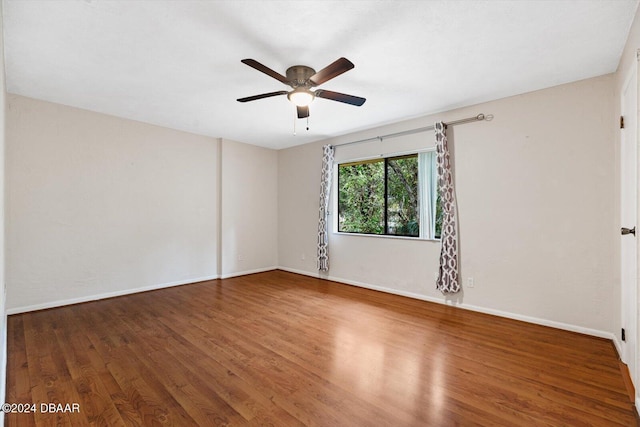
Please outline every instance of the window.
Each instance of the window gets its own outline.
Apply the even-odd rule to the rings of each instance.
[[[435,169],[435,153],[431,151],[421,153],[338,164],[338,231],[348,233],[418,237],[430,239],[439,238],[441,229],[441,214],[440,201],[437,191]]]

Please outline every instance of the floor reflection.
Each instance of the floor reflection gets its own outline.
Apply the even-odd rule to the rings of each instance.
[[[358,318],[337,325],[334,334],[334,349],[332,375],[337,383],[347,388],[352,392],[370,399],[392,404],[405,414],[428,414],[428,418],[435,422],[439,419],[444,406],[445,374],[444,355],[435,348],[441,346],[437,341],[430,343],[431,333],[417,326],[396,322],[386,321],[387,317],[377,309],[370,313],[365,312],[359,307]],[[406,342],[409,338],[413,343],[409,352],[402,344]]]

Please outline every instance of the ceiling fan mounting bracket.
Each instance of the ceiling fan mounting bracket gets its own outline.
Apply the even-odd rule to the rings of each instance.
[[[290,67],[286,70],[286,76],[290,83],[293,88],[302,87],[311,87],[310,82],[310,77],[317,73],[313,68],[307,66],[299,65],[294,66]]]

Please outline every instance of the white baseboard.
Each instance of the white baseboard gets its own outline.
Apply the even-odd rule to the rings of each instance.
[[[618,336],[612,334],[613,337],[612,340],[617,352],[619,358],[622,360],[622,350],[620,341]]]
[[[364,288],[388,293],[445,305],[449,305],[468,310],[531,323],[579,333],[612,340],[620,355],[620,345],[617,341],[617,337],[612,333],[570,324],[513,313],[464,303],[460,304],[455,304],[447,300],[394,289],[365,283],[328,275],[321,274],[318,272],[310,272],[281,266],[277,269],[294,273],[333,281]]]
[[[81,297],[7,309],[7,315],[27,312],[92,301],[142,292],[218,279],[223,279],[264,272],[278,269],[294,273],[333,281],[346,284],[388,293],[441,304],[450,305],[469,310],[555,328],[594,336],[612,340],[617,351],[621,355],[621,346],[616,336],[612,333],[554,321],[468,304],[453,304],[443,299],[418,294],[356,281],[318,273],[281,266],[277,267],[270,267],[212,276],[198,278],[143,287],[128,289]]]
[[[249,270],[238,272],[223,274],[219,278],[224,279],[253,274],[260,273],[268,271],[272,271],[278,269],[279,269],[279,267],[273,266],[272,267],[268,267],[264,268]]]
[[[226,274],[196,278],[186,280],[135,288],[128,289],[69,299],[61,300],[26,306],[11,308],[7,309],[7,314],[10,315],[46,309],[68,305],[121,296],[176,286],[191,284],[206,281],[220,279],[225,279],[240,276],[270,271],[278,269],[278,267],[271,267],[263,268]]]
[[[128,289],[75,298],[48,302],[44,303],[27,306],[11,308],[7,309],[7,314],[9,315],[22,313],[81,303],[86,302],[143,292],[165,288],[190,284],[217,279],[220,278],[216,275],[173,282]]]

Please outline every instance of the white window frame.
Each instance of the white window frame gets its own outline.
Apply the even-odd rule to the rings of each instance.
[[[430,193],[424,188],[419,176],[419,191],[420,229],[419,236],[415,237],[411,236],[402,236],[383,234],[369,234],[349,232],[342,232],[338,231],[338,193],[339,189],[338,184],[338,173],[340,165],[348,163],[361,162],[369,160],[390,158],[407,155],[418,154],[419,161],[422,153],[435,153],[435,147],[424,149],[382,154],[380,155],[345,159],[334,163],[331,198],[331,204],[332,208],[329,214],[333,216],[331,223],[332,225],[332,233],[337,235],[360,236],[379,238],[385,238],[411,240],[432,241],[440,242],[440,238],[432,235],[435,225],[431,226],[431,222],[435,222],[435,205],[434,208],[433,216],[427,216],[429,227],[422,219],[425,212],[429,210],[423,200],[425,192]],[[433,183],[434,188],[437,190],[437,183]],[[421,167],[418,173],[422,176],[421,172]],[[435,171],[431,176],[435,176]],[[334,211],[337,214],[333,215]]]

